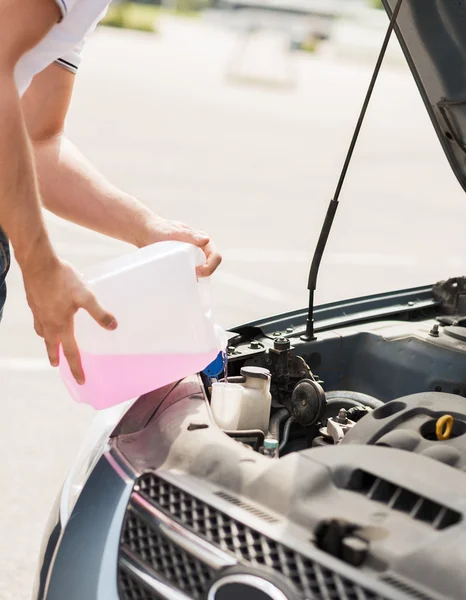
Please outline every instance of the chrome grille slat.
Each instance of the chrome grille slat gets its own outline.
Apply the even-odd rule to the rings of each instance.
[[[150,526],[155,528],[162,536],[167,538],[176,545],[214,569],[217,569],[228,566],[233,566],[238,561],[229,553],[223,552],[194,533],[173,520],[154,505],[146,500],[137,493],[133,493],[131,499],[128,510],[137,514],[144,520],[148,521]]]
[[[126,516],[121,543],[121,548],[126,549],[138,557],[141,561],[149,566],[157,575],[177,588],[187,593],[194,598],[201,598],[204,590],[208,588],[215,575],[215,571],[175,544],[158,531],[134,512],[129,511]],[[125,600],[129,597],[122,596]]]
[[[120,561],[120,572],[121,578],[119,582],[126,590],[126,593],[137,600],[142,596],[142,600],[150,599],[151,600],[166,600],[168,597],[171,600],[191,600],[191,597],[176,589],[168,583],[164,582],[135,556],[126,551],[121,554]]]

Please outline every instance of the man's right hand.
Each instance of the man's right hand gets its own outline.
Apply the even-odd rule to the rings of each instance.
[[[79,350],[74,335],[74,316],[81,307],[86,310],[104,329],[113,330],[117,328],[117,322],[114,316],[101,307],[95,297],[72,266],[54,256],[48,260],[30,268],[23,268],[23,276],[28,302],[34,317],[34,324],[37,334],[44,339],[51,365],[55,367],[59,365],[59,346],[62,345],[63,353],[78,384],[82,385],[85,381]]]

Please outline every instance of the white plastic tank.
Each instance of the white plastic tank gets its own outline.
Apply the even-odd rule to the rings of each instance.
[[[271,404],[271,395],[270,390],[271,378],[270,372],[266,369],[252,366],[241,368],[241,382],[220,381],[212,384],[211,408],[214,419],[217,425],[224,430],[231,431],[240,431],[258,429],[267,434],[269,427]]]
[[[195,267],[205,262],[204,252],[192,245],[179,242],[160,242],[103,264],[85,273],[84,278],[102,306],[114,314],[118,322],[116,331],[105,331],[82,309],[75,316],[75,333],[81,356],[86,382],[82,387],[76,383],[62,354],[60,361],[60,372],[67,387],[75,401],[88,403],[97,409],[104,409],[136,397],[202,370],[212,362],[223,348],[224,332],[213,323],[210,284],[208,279],[197,279]]]

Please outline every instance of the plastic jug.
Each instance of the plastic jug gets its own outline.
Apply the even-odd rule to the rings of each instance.
[[[238,382],[222,381],[213,383],[212,388],[211,408],[214,419],[217,425],[224,430],[231,431],[240,431],[258,429],[267,434],[269,426],[271,407],[271,395],[270,391],[271,375],[267,369],[252,366],[241,368],[241,378],[232,378]]]
[[[75,401],[89,403],[97,409],[104,409],[136,397],[202,370],[214,360],[223,348],[224,332],[213,323],[210,284],[208,279],[197,279],[195,268],[206,260],[201,250],[189,244],[178,242],[160,242],[101,265],[84,274],[84,278],[102,305],[114,314],[118,322],[117,331],[105,331],[82,309],[75,316],[75,332],[86,380],[83,386],[76,384],[63,354],[60,359],[60,372],[67,387]]]

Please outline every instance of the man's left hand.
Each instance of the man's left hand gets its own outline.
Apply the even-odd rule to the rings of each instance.
[[[222,261],[222,257],[209,237],[205,232],[194,229],[182,222],[166,220],[160,217],[154,217],[146,224],[145,233],[142,239],[138,241],[137,246],[142,247],[161,241],[177,241],[190,243],[202,249],[206,257],[206,261],[204,265],[197,267],[197,273],[199,277],[206,277],[210,275],[215,271]]]

